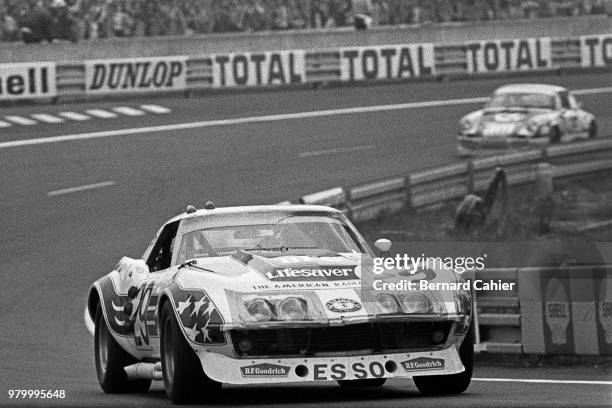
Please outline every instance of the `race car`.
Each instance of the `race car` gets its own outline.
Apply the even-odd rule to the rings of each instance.
[[[468,156],[480,153],[498,152],[514,148],[524,148],[570,141],[586,138],[594,138],[597,134],[597,124],[594,115],[581,109],[580,105],[572,94],[565,88],[558,86],[538,84],[515,84],[500,87],[496,90],[482,109],[468,114],[461,119],[457,148],[459,156]]]
[[[173,403],[206,402],[219,395],[221,384],[253,384],[322,381],[336,381],[343,387],[382,386],[388,377],[413,378],[419,390],[427,394],[462,393],[469,385],[472,374],[474,343],[471,321],[472,304],[469,290],[446,291],[420,290],[405,292],[374,289],[383,281],[465,282],[460,275],[448,268],[371,274],[376,254],[343,213],[330,207],[307,205],[283,205],[216,208],[210,201],[202,210],[189,205],[186,212],[171,219],[160,228],[140,259],[123,257],[109,274],[97,280],[90,288],[84,318],[93,333],[96,372],[100,386],[106,393],[147,392],[153,380],[163,380],[167,395]],[[389,252],[390,240],[379,240],[374,244],[378,251]],[[371,278],[379,283],[369,286]]]

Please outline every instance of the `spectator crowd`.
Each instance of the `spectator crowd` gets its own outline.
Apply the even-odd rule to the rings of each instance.
[[[535,18],[564,15],[602,14],[612,11],[612,0],[0,0],[0,41],[23,41],[27,42],[50,41],[57,39],[71,40],[141,36],[186,35],[219,32],[282,30],[310,28],[320,29],[353,25],[355,16],[366,14],[372,25],[418,24],[507,19]]]

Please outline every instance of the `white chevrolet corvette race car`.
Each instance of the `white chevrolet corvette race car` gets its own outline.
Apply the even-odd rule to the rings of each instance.
[[[557,86],[537,84],[517,84],[499,87],[482,109],[471,113],[461,118],[458,139],[458,154],[463,156],[507,150],[507,149],[558,143],[595,137],[597,133],[597,125],[594,115],[581,109],[579,104],[571,93],[565,88]]]
[[[211,398],[223,383],[248,384],[323,381],[336,381],[342,386],[379,386],[392,377],[413,378],[420,391],[429,394],[463,393],[471,381],[473,353],[470,291],[437,292],[433,291],[388,292],[374,289],[365,282],[373,275],[377,279],[395,278],[392,273],[370,275],[374,253],[356,229],[341,212],[328,207],[299,205],[217,208],[209,202],[205,209],[197,210],[190,206],[186,212],[168,221],[157,233],[140,259],[122,258],[112,272],[96,281],[89,291],[85,319],[94,334],[96,372],[101,388],[107,393],[147,391],[152,380],[163,380],[168,397],[176,404]],[[448,269],[435,270],[427,269],[404,275],[404,281],[463,282],[461,277]],[[376,245],[382,251],[388,251],[389,241],[381,240]]]

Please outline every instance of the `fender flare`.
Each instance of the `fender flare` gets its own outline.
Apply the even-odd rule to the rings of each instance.
[[[204,289],[196,288],[184,288],[175,282],[161,292],[156,312],[157,324],[161,331],[161,322],[159,321],[161,314],[161,309],[166,302],[170,302],[179,326],[184,337],[192,346],[217,345],[222,345],[227,343],[225,337],[225,332],[221,330],[225,323],[225,321],[218,308],[210,296]],[[179,303],[189,302],[185,309],[191,312],[183,314],[179,313]],[[192,319],[193,311],[192,305],[197,305],[201,301],[198,311]],[[182,297],[185,300],[177,300]],[[188,319],[190,324],[186,324]],[[193,323],[193,327],[189,326]]]

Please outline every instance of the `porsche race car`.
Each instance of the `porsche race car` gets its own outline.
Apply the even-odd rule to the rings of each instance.
[[[427,394],[462,393],[471,381],[474,350],[470,291],[454,291],[445,295],[429,290],[402,293],[376,290],[364,283],[376,254],[342,212],[329,207],[300,205],[215,208],[209,202],[204,210],[190,206],[186,212],[171,219],[160,228],[140,259],[122,258],[110,273],[96,281],[89,292],[84,318],[94,334],[95,366],[100,387],[107,393],[148,391],[152,380],[163,380],[167,395],[173,403],[206,401],[218,393],[222,383],[250,384],[320,381],[336,381],[343,387],[379,386],[392,377],[413,378],[419,390]],[[459,282],[462,278],[451,269],[421,271],[402,279]],[[391,242],[380,239],[375,245],[379,251],[388,251]]]
[[[552,144],[596,137],[597,133],[597,123],[594,115],[583,110],[572,94],[565,88],[558,86],[538,84],[515,84],[503,86],[497,89],[482,109],[468,114],[460,120],[457,151],[460,156],[468,156],[481,153],[502,152],[509,149]]]

